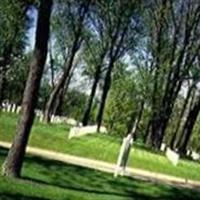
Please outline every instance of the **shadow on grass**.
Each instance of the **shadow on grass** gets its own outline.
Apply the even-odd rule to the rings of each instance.
[[[39,157],[33,156],[27,156],[24,166],[23,174],[23,178],[27,181],[31,181],[39,183],[43,185],[54,186],[65,189],[72,190],[70,191],[85,193],[86,195],[90,194],[94,194],[99,196],[103,199],[119,199],[126,200],[145,199],[143,200],[152,199],[159,199],[182,200],[186,199],[195,200],[200,199],[200,192],[195,191],[187,189],[182,189],[159,184],[160,185],[150,182],[146,182],[129,178],[121,177],[116,179],[110,174],[105,173],[98,171],[82,167],[71,165],[56,161],[44,159]],[[6,150],[0,148],[0,157],[5,156],[7,152]],[[4,199],[9,200],[9,194],[5,195],[7,194],[3,194],[5,198],[1,198],[0,194],[0,199]],[[24,199],[30,199],[32,199],[28,197]],[[22,197],[18,199],[23,199]]]
[[[23,195],[21,194],[16,194],[2,193],[0,191],[0,199],[3,200],[49,200],[49,199],[37,197]]]

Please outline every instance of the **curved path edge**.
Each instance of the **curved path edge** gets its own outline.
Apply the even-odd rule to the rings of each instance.
[[[112,164],[107,162],[96,160],[85,158],[67,154],[57,152],[28,146],[26,150],[27,153],[30,154],[50,159],[63,162],[66,163],[80,166],[89,168],[106,172],[115,174],[114,173],[116,168],[116,164]],[[174,186],[183,187],[187,188],[200,189],[200,181],[196,181],[177,177],[163,174],[155,172],[152,172],[140,169],[127,167],[124,175],[126,176],[144,180],[151,181],[156,183],[160,183],[169,184]],[[0,141],[0,147],[1,147],[9,149],[11,145],[11,143],[5,142]]]

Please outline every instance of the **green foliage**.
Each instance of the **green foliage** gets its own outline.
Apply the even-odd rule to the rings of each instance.
[[[39,95],[37,107],[38,108],[42,110],[46,109],[45,108],[46,103],[49,97],[49,95],[52,89],[49,83],[49,79],[48,78],[44,76],[42,80],[41,86],[39,91]]]
[[[145,102],[148,106],[148,96],[150,92],[148,82],[149,81],[144,79],[145,73],[140,71],[138,72],[134,69],[129,69],[125,64],[121,63],[116,66],[116,69],[113,75],[113,81],[108,99],[106,106],[105,116],[105,120],[106,127],[108,127],[111,132],[121,135],[127,134],[128,127],[132,125],[134,120],[140,111],[140,106],[142,101],[146,98]],[[144,113],[145,113],[142,121],[141,122],[141,127],[144,127],[148,118],[149,110],[145,108]],[[143,135],[144,129],[138,131]]]
[[[128,73],[130,72],[125,71],[122,69],[114,75],[113,79],[113,83],[110,92],[108,100],[106,105],[105,116],[105,124],[108,129],[112,132],[118,134],[123,135],[127,133],[127,124],[131,119],[132,113],[135,112],[136,107],[137,103],[135,98],[136,94],[135,92],[136,90],[134,81],[133,77]]]
[[[76,120],[81,121],[82,115],[84,111],[87,98],[86,94],[79,91],[75,89],[70,89],[72,90],[69,90],[65,97],[62,109],[63,110],[63,114],[76,119]]]
[[[26,55],[15,57],[13,60],[10,64],[10,66],[7,72],[7,88],[9,92],[5,93],[7,94],[6,98],[10,100],[10,101],[14,103],[21,104],[22,96],[24,90],[27,77],[29,68],[30,54],[24,54]]]
[[[200,142],[199,144],[200,138],[200,116],[199,116],[195,125],[192,136],[189,146],[190,146],[189,149],[192,150],[199,152],[200,152]]]
[[[26,8],[26,4],[19,2],[15,3],[17,2],[13,1],[5,0],[0,2],[0,26],[3,27],[0,31],[0,55],[1,57],[4,53],[5,49],[11,48],[12,49],[10,53],[15,56],[21,54],[25,47],[27,37],[25,33],[26,29],[30,24],[30,18],[27,17],[25,13]]]

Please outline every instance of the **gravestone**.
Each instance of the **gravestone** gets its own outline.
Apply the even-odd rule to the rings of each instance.
[[[175,167],[177,165],[179,161],[179,156],[180,158],[179,154],[169,148],[167,148],[166,155],[166,156],[171,162]]]
[[[164,143],[162,143],[160,149],[160,150],[164,152],[166,149],[166,144]]]
[[[7,106],[7,112],[11,112],[12,108],[12,106],[13,105],[9,104]]]
[[[21,110],[21,106],[17,106],[16,113],[19,114]]]
[[[16,108],[17,108],[16,104],[13,104],[12,107],[11,112],[14,113],[16,112]]]
[[[198,161],[196,160],[200,160],[200,154],[196,153],[198,152],[192,151],[191,154],[192,159]]]
[[[72,118],[68,118],[66,121],[67,124],[74,126],[76,126],[78,122],[74,119]]]
[[[90,126],[78,127],[73,127],[70,129],[70,133],[69,134],[68,139],[70,139],[74,137],[79,137],[90,134],[93,134],[97,132],[97,127],[95,124],[94,126]],[[100,129],[100,133],[106,133],[107,131],[105,127],[101,127]]]
[[[118,158],[117,163],[114,174],[114,177],[117,177],[119,174],[123,176],[125,172],[125,170],[128,160],[129,155],[131,148],[131,146],[133,142],[132,134],[128,134],[123,140],[123,142],[121,146],[120,151]]]
[[[4,102],[3,102],[2,106],[2,110],[4,113],[7,109],[7,104]]]
[[[187,150],[186,154],[187,156],[191,156],[191,150]]]
[[[52,115],[50,119],[50,122],[53,123],[54,123],[55,115]]]
[[[42,113],[40,113],[39,116],[39,121],[42,122],[43,122],[43,120],[44,118]]]

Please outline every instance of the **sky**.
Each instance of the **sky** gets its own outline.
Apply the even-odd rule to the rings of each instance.
[[[31,27],[28,31],[27,33],[28,39],[28,44],[26,48],[26,52],[32,51],[34,47],[35,37],[36,26],[37,16],[37,11],[33,6],[28,12],[28,14],[33,20]]]

